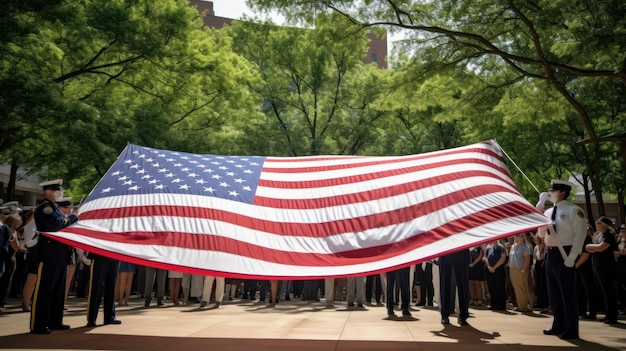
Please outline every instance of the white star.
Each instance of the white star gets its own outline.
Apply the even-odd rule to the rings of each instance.
[[[131,187],[127,190],[135,190],[133,191],[140,190],[138,189],[141,188],[136,185]]]
[[[253,171],[249,170],[245,170],[244,173],[246,173],[250,174],[255,173]]]
[[[117,172],[113,172],[112,175],[113,176],[117,176],[121,174],[123,172],[119,171],[115,171]]]
[[[138,174],[144,174],[146,172],[145,169],[142,169],[136,172]]]
[[[184,167],[186,168],[182,168],[181,171],[186,172],[190,170],[188,167]]]
[[[234,166],[237,168],[243,168],[244,166],[240,164],[238,164]]]
[[[152,162],[154,160],[151,158],[149,158],[144,161],[148,162]]]
[[[225,162],[230,163],[231,163],[231,164],[236,162],[233,160],[228,160]]]
[[[218,165],[222,163],[217,161],[212,161],[214,162],[211,162],[211,164]]]
[[[149,181],[148,184],[155,184],[159,181],[157,179],[153,179]]]
[[[158,162],[151,165],[154,167],[155,167],[155,168],[160,166]]]
[[[166,174],[165,176],[166,178],[170,178],[174,176],[176,174],[174,174],[170,172],[171,173]]]
[[[138,166],[140,165],[136,164],[129,167],[131,169],[137,169],[140,167]]]
[[[188,173],[188,177],[190,177],[194,178],[198,176],[197,174],[192,172],[193,173]]]
[[[204,170],[203,172],[209,173],[213,173],[214,171],[213,170],[209,168],[209,169]]]
[[[251,191],[252,190],[250,186],[243,186],[243,188],[242,189],[247,191]]]
[[[204,168],[207,167],[203,164],[200,164],[196,167],[200,168]]]
[[[228,183],[224,182],[220,182],[219,185],[221,187],[230,187],[230,185]]]
[[[177,179],[173,179],[172,182],[173,183],[178,183],[182,182],[182,179],[178,178]]]
[[[138,158],[144,158],[147,156],[144,154],[140,154],[142,155],[138,156]]]
[[[235,191],[229,191],[229,195],[234,196],[236,196],[241,195]]]
[[[102,188],[101,193],[107,193],[111,192],[114,188],[108,187],[103,189]]]
[[[229,168],[225,166],[220,166],[219,169],[223,170],[227,170]]]
[[[160,173],[164,173],[169,171],[169,169],[163,168],[161,169],[159,169],[158,172]]]
[[[238,178],[233,180],[237,183],[242,183],[247,181],[240,178]]]
[[[118,181],[124,181],[129,178],[127,176],[123,176],[123,177],[118,178]]]
[[[180,184],[179,189],[184,190],[189,190],[189,186],[185,184],[182,185],[181,186]]]
[[[142,179],[148,179],[152,178],[152,176],[148,174],[149,175],[145,175],[140,178]]]
[[[204,191],[207,192],[208,192],[212,193],[216,190],[211,187],[204,187]]]
[[[219,179],[218,180],[222,178],[219,174],[214,174],[216,175],[212,175],[211,178],[215,179]]]
[[[182,163],[177,163],[172,166],[176,167],[182,167]]]
[[[126,180],[128,181],[124,181],[122,185],[131,185],[136,182],[132,180]]]
[[[201,179],[196,179],[195,182],[197,184],[205,184],[206,182],[205,180]]]
[[[255,162],[251,162],[250,165],[256,166],[260,165],[259,164]]]
[[[124,162],[125,164],[129,164],[132,163],[132,160],[128,159],[130,160],[125,160]]]
[[[182,156],[181,159],[189,160],[188,159],[190,158],[187,156]]]
[[[176,160],[173,158],[167,158],[166,161],[168,162],[172,162]]]
[[[164,189],[165,185],[161,184],[159,184],[155,186],[155,189]]]
[[[228,172],[225,174],[232,177],[236,175],[234,172]]]

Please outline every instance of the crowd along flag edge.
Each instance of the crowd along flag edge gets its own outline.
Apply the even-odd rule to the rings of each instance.
[[[529,231],[548,224],[550,220],[522,197],[511,178],[499,146],[494,139],[467,146],[423,154],[387,157],[345,156],[273,157],[195,154],[150,148],[129,144],[80,206],[78,222],[58,232],[44,234],[67,244],[106,256],[143,265],[198,274],[255,279],[311,279],[372,274],[402,267],[508,236]]]

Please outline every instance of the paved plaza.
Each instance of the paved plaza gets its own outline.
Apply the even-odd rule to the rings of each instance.
[[[189,350],[310,351],[395,350],[430,351],[435,350],[495,351],[506,350],[530,351],[593,350],[626,350],[626,321],[622,315],[617,325],[610,326],[598,321],[580,321],[581,339],[572,341],[542,334],[542,329],[550,326],[551,316],[538,313],[496,312],[481,308],[471,308],[470,326],[459,326],[453,317],[450,325],[441,325],[438,311],[432,308],[414,307],[411,318],[388,320],[384,306],[367,305],[363,308],[346,308],[345,303],[340,301],[332,308],[326,308],[324,301],[318,302],[286,301],[271,307],[259,302],[226,301],[217,309],[212,303],[203,309],[197,304],[174,306],[166,299],[164,307],[154,307],[144,308],[143,299],[133,298],[128,306],[118,307],[117,317],[124,322],[120,325],[102,325],[102,311],[96,328],[86,328],[85,299],[70,298],[64,322],[72,327],[69,331],[53,331],[51,335],[29,335],[29,313],[22,312],[18,300],[10,299],[4,311],[0,313],[0,349],[23,350],[140,350],[161,351]]]

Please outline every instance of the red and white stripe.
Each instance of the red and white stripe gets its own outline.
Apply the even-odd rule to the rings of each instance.
[[[80,221],[58,233],[49,233],[64,242],[106,255],[141,264],[196,273],[255,278],[316,278],[380,272],[437,257],[443,254],[546,225],[550,221],[520,195],[511,179],[495,140],[459,148],[424,154],[398,157],[350,157],[330,156],[266,159],[253,205],[213,197],[179,194],[130,195],[101,198],[85,203],[80,210]]]

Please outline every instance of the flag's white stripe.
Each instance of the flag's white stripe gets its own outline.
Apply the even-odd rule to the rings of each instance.
[[[347,164],[352,165],[373,162],[408,159],[420,156],[420,160],[415,160],[418,164],[426,162],[432,163],[431,159],[440,159],[444,160],[451,157],[453,159],[458,158],[462,155],[469,155],[476,158],[492,158],[490,155],[477,152],[476,149],[484,149],[500,155],[500,150],[491,144],[483,143],[452,149],[420,154],[397,156],[311,156],[289,157],[267,157],[264,165],[265,167],[290,169],[295,168],[318,167],[345,165]],[[454,152],[450,155],[445,155],[451,152]]]
[[[67,239],[87,245],[100,248],[104,250],[151,261],[195,268],[248,275],[271,276],[307,277],[316,276],[340,276],[385,269],[390,267],[437,256],[441,253],[460,247],[473,245],[480,242],[484,242],[494,237],[529,229],[538,224],[538,213],[494,221],[483,226],[473,228],[465,233],[449,237],[396,256],[378,261],[353,265],[341,265],[329,267],[322,267],[300,266],[296,264],[283,264],[264,261],[221,252],[207,251],[156,245],[145,245],[111,242],[101,239],[90,238],[70,233],[60,233]]]
[[[482,165],[473,163],[445,166],[408,173],[400,174],[353,183],[348,183],[339,185],[308,188],[287,189],[270,187],[258,186],[255,194],[262,197],[280,199],[312,199],[351,194],[359,194],[364,192],[402,184],[406,184],[431,178],[435,178],[455,173],[470,171],[482,171],[493,174],[493,178],[482,177],[490,180],[486,184],[497,182],[502,185],[515,191],[511,184],[502,182],[500,179],[509,179],[508,175],[496,169]],[[456,188],[460,188],[473,185],[477,177],[469,177],[461,179],[454,180]],[[449,182],[436,185],[430,188],[436,187],[449,188]],[[299,176],[290,175],[296,184],[296,180],[305,181]],[[466,185],[460,185],[461,182],[466,183]]]
[[[488,185],[499,185],[509,189],[509,184],[491,177],[470,177],[462,181],[448,182],[431,187],[421,188],[414,191],[374,200],[328,207],[323,210],[317,209],[288,209],[265,207],[218,198],[196,195],[187,195],[178,193],[170,194],[146,194],[115,196],[99,198],[84,204],[80,208],[80,212],[122,207],[151,206],[179,206],[183,204],[187,206],[213,209],[223,211],[242,213],[251,218],[273,222],[288,223],[320,223],[361,217],[367,215],[393,211],[424,202],[469,187],[478,187]],[[495,207],[511,198],[522,199],[514,193],[502,193],[499,199],[495,199],[488,204]]]
[[[471,153],[455,154],[421,160],[410,160],[399,162],[367,165],[322,171],[293,173],[273,172],[263,171],[260,179],[290,182],[296,182],[332,179],[354,176],[359,176],[365,174],[397,170],[404,171],[409,168],[419,166],[424,168],[437,163],[448,162],[458,162],[454,166],[461,160],[466,164],[484,168],[493,168],[495,172],[499,168],[507,169],[505,165],[495,158],[473,152]],[[264,164],[264,168],[277,168],[289,170],[289,167],[283,167],[283,163],[275,165],[267,161]],[[490,163],[494,166],[489,167],[481,163],[475,161],[482,160]],[[345,160],[342,165],[353,163],[351,160]],[[290,162],[287,166],[293,166]],[[441,168],[446,165],[436,167]]]
[[[471,215],[484,209],[515,201],[524,201],[524,199],[507,193],[494,193],[459,202],[405,222],[371,229],[356,233],[351,232],[343,233],[338,233],[329,237],[316,237],[298,236],[299,233],[285,233],[277,234],[251,229],[227,222],[206,219],[168,216],[159,216],[157,221],[152,217],[138,217],[91,220],[87,219],[79,221],[74,227],[102,232],[121,233],[137,231],[148,231],[152,232],[169,231],[199,235],[208,234],[225,237],[244,242],[249,242],[262,247],[285,251],[307,253],[332,253],[379,246],[397,242]],[[535,217],[545,219],[547,225],[547,219],[542,215],[536,212]],[[260,217],[264,213],[255,213]],[[303,223],[310,223],[304,218]]]

